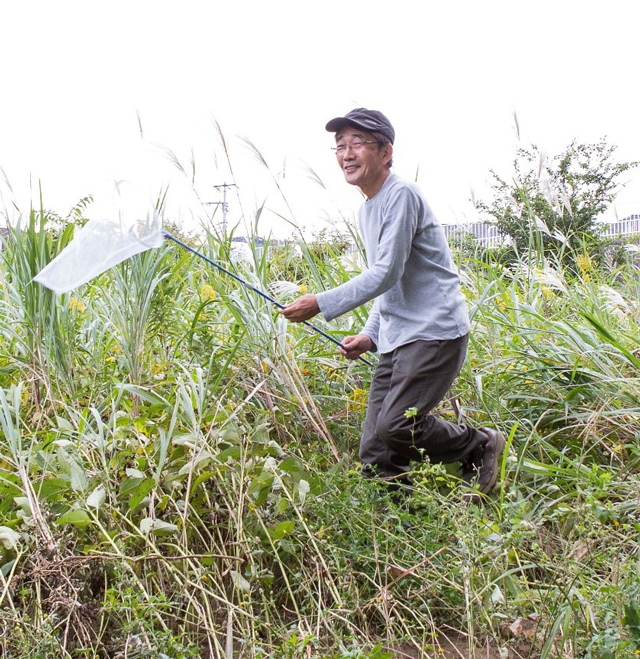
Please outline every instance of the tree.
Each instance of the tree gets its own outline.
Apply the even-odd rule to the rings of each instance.
[[[609,145],[604,138],[594,144],[579,144],[575,140],[560,154],[549,159],[537,146],[518,149],[514,161],[514,177],[512,183],[506,182],[492,170],[494,199],[488,203],[481,201],[475,204],[480,211],[490,216],[490,222],[497,225],[502,234],[511,238],[517,250],[526,250],[531,244],[531,238],[534,233],[545,253],[554,252],[576,242],[593,245],[597,243],[601,233],[597,219],[613,201],[624,184],[619,180],[623,173],[639,164],[638,162],[616,162],[613,156],[617,147]]]

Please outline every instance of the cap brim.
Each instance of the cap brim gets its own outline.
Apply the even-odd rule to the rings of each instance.
[[[342,128],[347,125],[355,126],[363,129],[365,128],[358,123],[344,117],[338,117],[331,120],[327,123],[325,127],[326,131],[331,132],[338,132]]]

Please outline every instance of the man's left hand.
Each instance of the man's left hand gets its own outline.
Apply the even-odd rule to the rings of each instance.
[[[312,294],[307,294],[300,297],[293,302],[287,305],[279,311],[287,320],[294,322],[301,322],[309,319],[321,312],[317,302],[316,296]]]

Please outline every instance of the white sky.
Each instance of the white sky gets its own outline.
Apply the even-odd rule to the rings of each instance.
[[[245,136],[259,148],[275,174],[287,171],[280,181],[297,224],[316,230],[359,203],[358,191],[346,185],[329,149],[333,137],[323,129],[328,120],[359,106],[382,110],[396,127],[395,172],[413,180],[419,166],[418,181],[443,223],[477,220],[470,194],[485,198],[490,168],[509,178],[516,142],[513,113],[517,113],[523,144],[535,143],[554,156],[574,139],[590,143],[604,136],[617,147],[619,160],[640,160],[637,88],[637,12],[631,0],[600,2],[566,0],[422,2],[414,0],[388,2],[212,1],[175,0],[23,1],[0,3],[0,163],[13,189],[14,201],[26,213],[41,181],[45,206],[64,216],[83,195],[97,194],[109,179],[125,178],[155,193],[170,180],[169,210],[186,218],[194,207],[185,190],[190,186],[155,143],[170,148],[187,167],[193,150],[196,167],[195,188],[203,201],[221,200],[213,185],[233,181],[213,121],[217,119],[226,137],[246,217],[262,204],[290,217],[266,171],[240,141]],[[640,212],[640,171],[634,170],[613,211],[620,217]],[[290,234],[290,227],[265,212],[257,231]],[[311,182],[303,167],[314,169],[327,185],[326,190]],[[229,196],[231,221],[239,215],[240,204],[234,193]],[[13,196],[0,181],[5,206]],[[140,140],[139,115],[145,140]]]

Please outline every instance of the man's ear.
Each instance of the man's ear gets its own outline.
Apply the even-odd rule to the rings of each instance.
[[[383,146],[383,156],[384,164],[387,165],[391,160],[393,156],[393,145],[389,143],[388,143]]]

